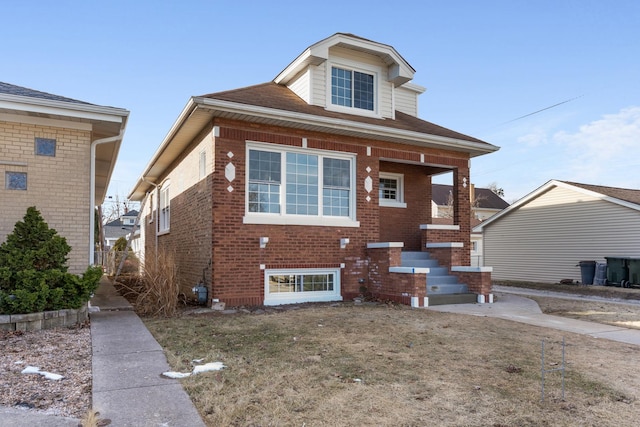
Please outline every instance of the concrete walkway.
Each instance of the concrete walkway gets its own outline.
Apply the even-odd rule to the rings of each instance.
[[[110,425],[119,427],[184,426],[204,426],[203,422],[190,399],[178,381],[160,376],[164,372],[171,370],[161,347],[147,329],[125,298],[121,297],[108,279],[103,278],[90,305],[100,309],[90,314],[91,320],[93,383],[93,409],[99,412],[99,418],[112,420]]]
[[[551,315],[543,314],[537,303],[525,296],[543,296],[578,300],[583,301],[591,299],[597,301],[624,304],[635,304],[628,302],[620,302],[599,298],[593,298],[576,295],[558,294],[553,292],[504,287],[494,287],[494,293],[496,297],[496,302],[489,304],[473,304],[445,305],[429,307],[429,310],[489,317],[493,317],[549,328],[570,332],[588,335],[592,337],[617,341],[640,346],[640,330],[630,329]]]

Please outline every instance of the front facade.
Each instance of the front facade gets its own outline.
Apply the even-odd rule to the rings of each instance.
[[[605,257],[640,257],[640,190],[625,189],[551,180],[495,216],[477,226],[475,230],[483,233],[484,247],[484,261],[493,267],[493,278],[499,280],[510,280],[549,283],[557,283],[564,279],[580,281],[581,273],[578,263],[584,261],[606,262]]]
[[[143,208],[144,225],[140,238],[145,251],[145,264],[154,253],[170,251],[176,261],[181,288],[185,293],[201,280],[209,287],[210,297],[232,305],[272,305],[308,301],[333,301],[356,296],[364,292],[399,300],[426,294],[426,272],[417,272],[419,277],[399,272],[401,251],[426,251],[428,241],[443,243],[435,248],[457,266],[468,266],[470,237],[469,158],[495,151],[497,147],[417,118],[417,97],[425,89],[410,82],[415,71],[392,47],[346,34],[336,34],[309,47],[270,83],[192,98],[151,160],[128,198],[145,201]],[[451,170],[454,177],[454,226],[431,228],[431,176]]]
[[[128,114],[126,110],[99,106],[5,83],[0,82],[0,207],[0,243],[13,231],[15,223],[21,220],[30,206],[36,206],[50,227],[56,229],[72,248],[68,263],[70,273],[82,273],[92,262],[94,208],[103,200],[123,135]]]

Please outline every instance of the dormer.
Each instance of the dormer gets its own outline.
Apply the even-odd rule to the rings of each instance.
[[[423,87],[409,83],[413,78],[415,71],[393,47],[348,34],[338,33],[309,47],[274,79],[275,83],[285,85],[310,105],[320,106],[330,111],[380,118],[394,119],[396,110],[418,117],[417,96],[425,91]]]

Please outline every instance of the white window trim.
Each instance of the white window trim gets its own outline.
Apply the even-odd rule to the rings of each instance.
[[[166,182],[162,184],[159,190],[158,217],[158,234],[167,234],[170,230],[170,217],[171,211],[170,207],[171,203],[170,181],[166,181]],[[162,211],[166,205],[168,209],[168,213]],[[166,193],[168,193],[168,198],[166,194]]]
[[[199,152],[198,158],[199,170],[199,178],[197,179],[201,180],[204,179],[207,175],[207,154],[205,149],[204,149]]]
[[[381,118],[380,107],[380,92],[381,88],[380,77],[382,74],[382,68],[355,62],[344,59],[338,61],[327,61],[325,73],[326,77],[326,109],[328,110],[377,118]],[[359,108],[336,105],[332,104],[332,68],[334,67],[355,71],[373,75],[374,81],[374,107],[373,111]]]
[[[319,302],[342,301],[340,277],[340,268],[327,268],[325,269],[276,269],[264,270],[264,305],[274,305],[289,304],[305,302]],[[320,274],[334,274],[334,291],[291,292],[269,294],[269,276],[274,275],[298,275],[301,274],[307,275]]]
[[[286,146],[247,140],[245,157],[247,160],[245,186],[245,215],[242,223],[249,224],[298,225],[323,226],[346,227],[359,227],[360,223],[356,219],[356,155],[351,153],[338,152]],[[349,160],[351,167],[351,179],[349,208],[350,216],[344,217],[326,216],[322,215],[322,205],[319,206],[319,215],[315,216],[299,215],[290,215],[278,213],[249,212],[249,168],[248,163],[249,153],[251,149],[281,153],[293,152]],[[284,179],[281,183],[280,200],[280,207],[286,206],[286,187]]]
[[[379,172],[379,178],[389,179],[393,179],[397,181],[397,200],[392,200],[379,198],[379,206],[387,207],[406,208],[407,206],[404,197],[404,175],[402,174],[386,172]]]

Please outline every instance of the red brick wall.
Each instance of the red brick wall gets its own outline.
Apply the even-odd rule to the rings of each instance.
[[[421,236],[420,225],[429,223],[431,218],[431,178],[425,172],[425,168],[421,166],[386,162],[380,162],[380,172],[404,173],[404,196],[407,208],[391,207],[380,207],[380,240],[384,242],[403,242],[407,251],[421,251]],[[376,200],[379,193],[376,192]]]
[[[176,250],[181,285],[188,291],[200,279],[203,269],[211,258],[210,278],[212,298],[218,298],[229,306],[262,304],[264,297],[264,265],[267,269],[284,268],[336,268],[344,264],[341,274],[342,295],[346,298],[359,294],[361,285],[370,286],[370,261],[367,256],[366,243],[385,241],[392,231],[405,240],[405,250],[420,247],[419,225],[430,218],[430,167],[383,162],[387,171],[401,170],[405,175],[405,194],[409,205],[416,205],[415,210],[408,208],[396,222],[390,214],[381,213],[378,204],[378,171],[380,167],[380,156],[390,159],[419,162],[421,152],[427,161],[461,167],[469,161],[460,153],[346,137],[220,119],[216,119],[215,125],[220,127],[220,136],[214,140],[214,172],[208,180],[190,190],[174,198],[171,205],[171,233],[159,237],[159,243]],[[245,202],[246,140],[302,147],[302,138],[306,138],[308,148],[356,153],[356,212],[360,228],[346,227],[244,224]],[[417,275],[389,274],[387,269],[383,274],[388,278],[380,285],[379,294],[388,298],[407,299],[402,295],[426,291],[425,280],[412,277]],[[224,169],[230,162],[235,166],[235,178],[231,183],[225,178]],[[364,183],[368,175],[373,180],[372,193],[365,192]],[[266,248],[260,249],[259,237],[270,237]],[[351,241],[344,250],[340,248],[340,238],[347,238]],[[147,234],[147,245],[153,244],[153,234]],[[367,147],[371,147],[371,156],[367,156]],[[417,182],[424,183],[425,187],[421,189]]]
[[[415,274],[393,273],[389,273],[389,267],[400,266],[401,262],[401,254],[402,248],[372,248],[367,250],[369,258],[369,277],[368,290],[373,297],[409,305],[411,304],[411,297],[418,297],[421,306],[426,295],[426,274]]]
[[[488,296],[491,292],[492,287],[491,276],[491,272],[453,272],[451,273],[457,277],[459,282],[462,283],[467,284],[470,292],[475,293],[481,295]]]
[[[467,166],[454,170],[453,190],[454,194],[454,224],[461,226],[458,242],[462,242],[464,246],[464,251],[462,251],[459,265],[466,266],[470,266],[470,252],[471,212],[470,191],[469,187],[470,183],[469,170]]]

